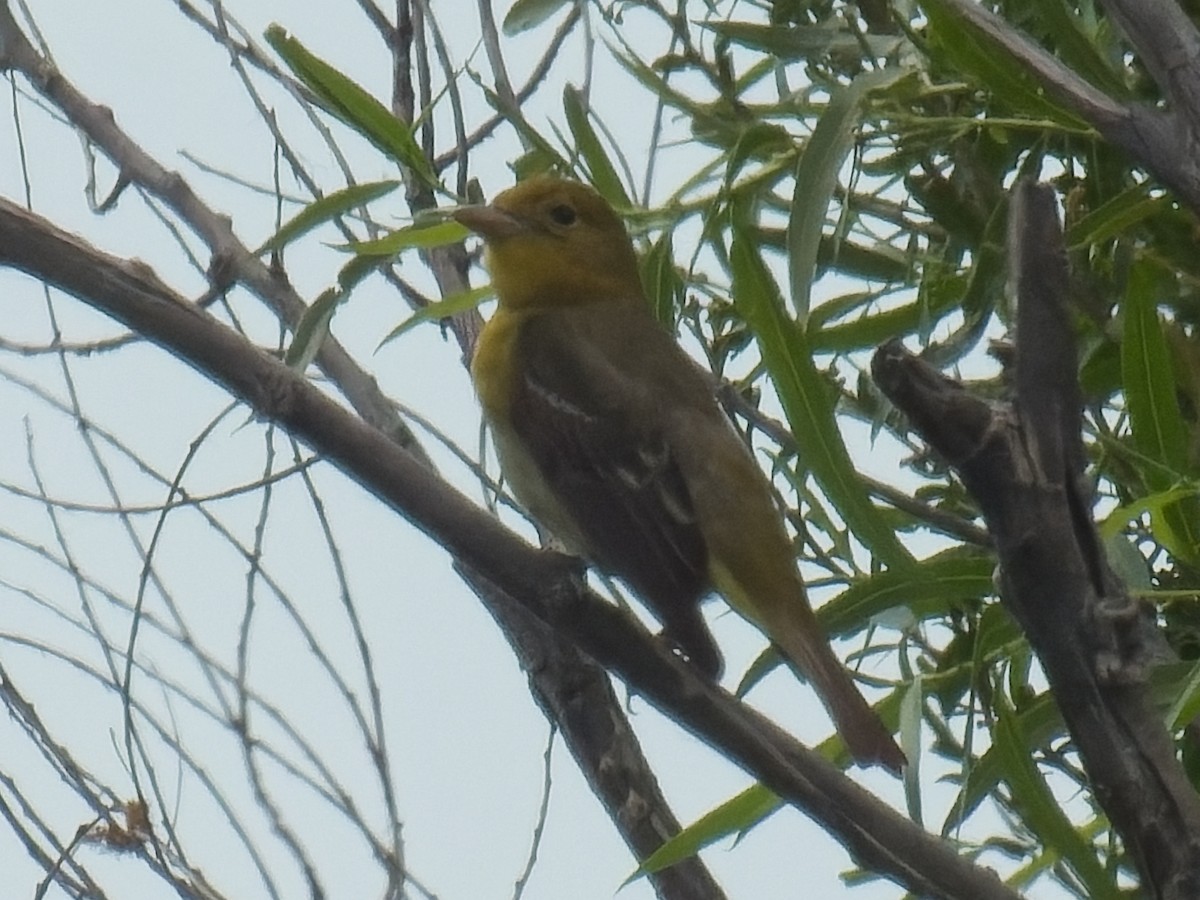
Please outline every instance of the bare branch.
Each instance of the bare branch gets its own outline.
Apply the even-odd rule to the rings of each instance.
[[[38,54],[15,22],[6,2],[0,2],[0,70],[15,70],[26,76],[42,95],[62,111],[71,122],[109,155],[124,177],[164,202],[200,236],[211,252],[210,278],[219,289],[241,283],[265,302],[285,325],[294,330],[308,307],[287,281],[254,256],[235,234],[230,221],[205,205],[179,173],[165,169],[119,128],[111,110],[94,103],[82,94],[46,59]],[[365,419],[419,455],[425,454],[369,373],[365,372],[332,336],[322,343],[315,362]]]

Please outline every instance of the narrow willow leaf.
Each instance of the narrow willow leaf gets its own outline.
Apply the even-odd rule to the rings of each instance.
[[[640,272],[643,288],[656,319],[673,332],[684,292],[684,283],[674,266],[671,232],[665,229],[660,237],[639,261]]]
[[[282,248],[317,227],[357,207],[364,205],[389,193],[399,186],[400,182],[395,180],[376,182],[350,186],[321,198],[308,205],[299,213],[283,225],[271,238],[255,251],[255,256]]]
[[[376,349],[376,353],[387,344],[401,336],[422,322],[433,321],[453,316],[473,308],[493,293],[492,285],[485,285],[452,296],[422,308],[390,332],[380,342]]]
[[[1200,498],[1200,486],[1190,482],[1181,484],[1163,491],[1151,493],[1114,509],[1100,524],[1099,529],[1102,536],[1108,539],[1117,537],[1125,527],[1147,513],[1153,516],[1162,512],[1164,508],[1189,498]]]
[[[551,17],[562,8],[570,4],[572,0],[516,0],[503,19],[502,30],[506,36],[513,37],[536,27]]]
[[[903,698],[900,704],[900,724],[899,731],[901,747],[908,761],[903,776],[905,798],[909,819],[924,828],[920,774],[920,764],[922,752],[921,737],[923,715],[924,685],[924,676],[918,673],[903,690]]]
[[[346,294],[342,290],[330,288],[323,292],[304,313],[296,329],[294,338],[285,354],[285,363],[295,371],[303,373],[316,356],[329,333],[331,320],[337,307]]]
[[[824,235],[817,253],[818,275],[831,271],[846,275],[854,279],[888,283],[908,281],[912,272],[912,263],[909,257],[901,250],[882,242],[869,247],[847,237],[836,240]],[[787,229],[756,228],[755,233],[763,245],[785,251],[787,246]],[[811,311],[811,317],[822,316],[823,305]]]
[[[571,165],[542,134],[527,121],[519,108],[507,103],[492,89],[479,81],[479,86],[486,100],[518,133],[526,149],[525,154],[518,159],[516,167],[519,176],[524,177],[535,172],[543,172],[553,167],[569,172]]]
[[[640,84],[665,105],[684,113],[693,124],[693,129],[706,125],[713,128],[719,124],[715,119],[712,108],[693,99],[686,94],[671,87],[667,81],[654,70],[630,54],[616,54],[615,58]]]
[[[1105,555],[1110,566],[1121,582],[1131,592],[1142,592],[1149,593],[1154,587],[1151,570],[1147,560],[1137,548],[1135,542],[1125,535],[1117,534],[1104,540]]]
[[[741,45],[786,61],[806,60],[833,52],[858,54],[864,51],[864,40],[868,52],[874,57],[886,57],[900,42],[899,37],[856,34],[844,27],[789,25],[766,25],[749,22],[701,22],[700,26]]]
[[[898,606],[908,607],[918,620],[945,615],[956,604],[990,595],[994,592],[994,559],[984,551],[956,546],[905,568],[875,573],[856,581],[839,595],[821,605],[816,614],[830,636],[840,636],[856,632],[869,625],[872,618]]]
[[[1143,476],[1150,490],[1160,492],[1176,486],[1188,469],[1188,431],[1178,403],[1173,364],[1157,311],[1156,297],[1160,284],[1157,274],[1149,265],[1136,265],[1131,269],[1124,307],[1124,328],[1122,346],[1122,375],[1134,445],[1149,462],[1141,468]],[[1200,504],[1192,496],[1165,507],[1160,515],[1151,517],[1156,539],[1184,561],[1193,562],[1200,558]]]
[[[1123,76],[1115,70],[1104,52],[1096,47],[1092,39],[1084,30],[1078,18],[1065,0],[1045,0],[1029,6],[1029,12],[1042,22],[1057,56],[1070,67],[1108,95],[1116,99],[1129,99],[1131,94]]]
[[[1002,761],[1003,775],[1012,792],[1014,804],[1022,811],[1021,822],[1036,834],[1048,849],[1057,852],[1087,888],[1087,896],[1093,900],[1115,899],[1124,896],[1105,870],[1094,848],[1080,834],[1065,813],[1034,762],[1033,753],[1037,747],[1022,730],[1019,719],[1002,701],[997,708],[998,717],[993,739]]]
[[[884,519],[878,515],[853,465],[838,428],[828,390],[814,363],[803,330],[785,315],[779,292],[751,239],[735,226],[730,258],[733,277],[734,303],[754,333],[764,361],[781,400],[802,457],[827,497],[861,542],[891,567],[907,567],[913,561]]]
[[[398,119],[381,103],[359,85],[306,49],[303,44],[278,25],[271,25],[266,32],[266,40],[294,73],[316,96],[323,108],[368,139],[382,152],[405,166],[432,188],[438,188],[438,180],[410,128]]]
[[[1183,473],[1187,464],[1187,431],[1177,402],[1172,364],[1156,309],[1157,280],[1146,266],[1135,266],[1130,273],[1129,288],[1125,299],[1122,365],[1124,384],[1134,442],[1140,452],[1164,466],[1166,470],[1158,476],[1148,476],[1161,488],[1169,487],[1175,480],[1175,473]]]
[[[315,358],[330,330],[332,319],[338,307],[347,300],[355,287],[373,271],[377,268],[377,261],[368,258],[355,257],[342,266],[338,274],[336,287],[325,290],[304,314],[298,324],[292,341],[285,354],[285,363],[299,373],[303,373]]]
[[[810,345],[815,352],[843,353],[876,347],[890,338],[926,330],[957,309],[959,298],[948,291],[935,292],[932,297],[870,315],[864,315],[850,322],[827,325],[814,330],[815,316],[810,319]],[[825,310],[823,304],[819,311]]]
[[[1085,133],[1091,130],[1085,122],[1056,103],[1043,91],[1022,62],[1016,59],[1003,47],[991,41],[943,0],[924,0],[921,6],[931,22],[928,32],[931,54],[945,56],[943,62],[953,70],[959,71],[1008,107],[1012,115],[1033,119],[1045,119],[1070,132]]]
[[[942,835],[951,835],[964,824],[983,801],[987,799],[1003,777],[1004,765],[1000,751],[994,743],[967,771],[964,785],[941,828]],[[1050,693],[1046,692],[1024,707],[1017,716],[1021,733],[1030,747],[1042,746],[1065,731],[1065,727],[1060,712]]]
[[[383,237],[375,240],[351,243],[341,247],[360,256],[373,257],[394,257],[404,250],[413,248],[426,249],[456,243],[465,239],[470,231],[456,221],[445,221],[430,224],[409,226],[398,229]]]
[[[707,813],[666,842],[645,861],[624,883],[627,884],[649,873],[659,871],[696,854],[705,847],[725,838],[744,835],[785,805],[771,790],[757,783]],[[902,686],[892,691],[873,707],[886,726],[893,730],[898,727],[902,714],[902,704],[914,701]],[[839,736],[834,733],[814,748],[823,756],[843,768],[851,765],[850,756]],[[925,688],[932,690],[942,679],[941,675],[924,676]]]
[[[960,300],[963,320],[946,338],[928,346],[922,356],[934,366],[944,368],[951,366],[977,347],[993,317],[998,304],[1003,301],[1007,274],[1005,256],[1002,249],[1007,220],[1007,204],[998,204],[986,224],[981,242],[969,272],[966,288]]]
[[[1155,697],[1164,696],[1168,698],[1164,720],[1164,724],[1170,731],[1174,732],[1186,727],[1200,714],[1200,662],[1180,663],[1161,667],[1153,673],[1153,684]]]
[[[779,809],[784,804],[777,796],[764,786],[756,784],[712,810],[668,840],[642,863],[625,881],[624,886],[648,874],[659,871],[694,855],[706,846],[731,835],[746,831]]]
[[[1137,185],[1114,196],[1099,207],[1075,221],[1066,232],[1066,244],[1072,249],[1083,249],[1129,233],[1137,225],[1173,207],[1169,197],[1147,197],[1148,185]]]
[[[885,69],[859,75],[848,85],[834,90],[826,109],[818,121],[798,161],[787,233],[789,276],[793,309],[801,326],[805,323],[809,312],[812,284],[815,278],[818,254],[827,212],[832,201],[840,170],[852,146],[861,117],[861,104],[870,91],[885,87],[910,74],[909,70]]]
[[[620,209],[629,207],[631,203],[614,166],[605,151],[602,143],[591,125],[583,97],[574,86],[568,85],[564,88],[563,101],[565,116],[573,137],[575,147],[586,165],[593,184],[597,190],[610,204]]]

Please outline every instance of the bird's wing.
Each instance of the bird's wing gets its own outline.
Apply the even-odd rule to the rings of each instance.
[[[697,628],[697,603],[708,587],[707,556],[689,492],[662,426],[661,389],[641,364],[652,354],[678,352],[671,339],[650,320],[635,323],[653,329],[623,327],[621,310],[599,309],[593,315],[579,309],[533,316],[522,325],[517,352],[520,367],[511,413],[513,427],[562,507],[574,521],[595,564],[626,580],[647,603],[692,656],[702,649],[686,646],[687,636],[678,632]]]

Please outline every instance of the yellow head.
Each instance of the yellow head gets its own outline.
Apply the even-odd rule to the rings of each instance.
[[[486,239],[485,259],[501,306],[515,310],[601,302],[644,303],[634,250],[623,225],[611,207],[589,186],[543,174],[531,178],[497,195],[490,206],[460,208],[454,218]]]

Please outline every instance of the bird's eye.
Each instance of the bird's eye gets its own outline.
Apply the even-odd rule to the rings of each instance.
[[[556,224],[564,226],[569,226],[575,223],[577,216],[576,212],[573,207],[567,204],[558,204],[550,209],[549,214],[551,218]]]

